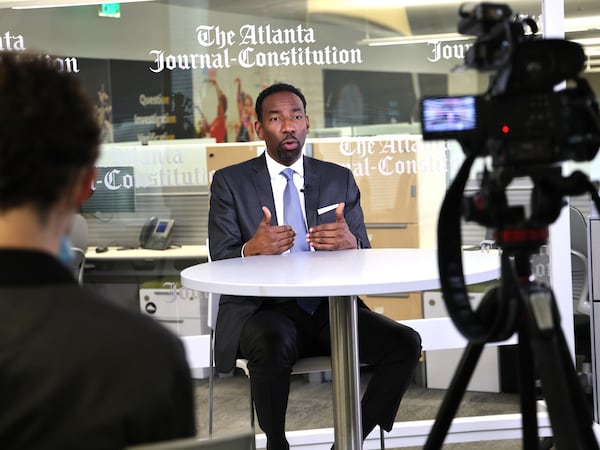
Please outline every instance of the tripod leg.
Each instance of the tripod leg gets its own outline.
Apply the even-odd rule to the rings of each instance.
[[[520,381],[520,405],[522,416],[522,423],[523,435],[522,440],[524,450],[538,450],[538,430],[536,400],[536,393],[535,376],[533,364],[533,354],[527,331],[526,326],[520,326],[518,335],[519,339],[518,346]]]
[[[587,404],[580,385],[561,330],[556,334],[557,342],[549,344],[554,346],[554,356],[550,353],[543,355],[541,367],[543,372],[550,370],[555,373],[546,373],[541,376],[544,394],[547,400],[547,404],[553,430],[556,422],[555,440],[557,449],[580,449],[590,450],[599,448],[594,434],[591,413]],[[557,360],[561,366],[558,371],[553,365]],[[565,420],[565,413],[569,414],[569,418]]]
[[[574,366],[559,323],[559,316],[554,301],[554,297],[551,291],[543,291],[530,294],[528,304],[528,311],[532,324],[532,349],[534,353],[537,367],[542,383],[543,392],[545,396],[557,450],[595,450],[599,448],[593,431],[591,414],[578,381]]]
[[[450,384],[424,447],[424,450],[436,450],[441,448],[452,421],[455,415],[461,400],[482,352],[484,345],[469,343],[462,356],[457,369]]]

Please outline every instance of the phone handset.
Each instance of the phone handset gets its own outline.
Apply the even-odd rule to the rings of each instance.
[[[139,246],[143,248],[148,242],[152,233],[154,230],[158,221],[158,217],[155,216],[148,219],[143,226],[140,233],[139,240]]]
[[[152,217],[146,221],[141,230],[139,238],[139,244],[141,248],[149,249],[162,250],[167,249],[170,245],[172,235],[172,231],[174,223],[174,219],[161,219],[157,217]]]

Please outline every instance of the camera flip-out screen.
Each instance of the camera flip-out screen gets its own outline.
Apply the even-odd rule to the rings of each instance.
[[[424,139],[456,138],[473,131],[477,130],[477,98],[474,96],[460,96],[458,97],[426,97],[422,99],[421,108],[422,131]]]

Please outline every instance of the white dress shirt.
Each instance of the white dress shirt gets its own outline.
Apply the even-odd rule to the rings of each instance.
[[[280,173],[289,166],[283,165],[276,161],[265,151],[266,161],[271,183],[276,211],[271,211],[276,217],[278,225],[284,225],[283,194],[288,180]],[[306,225],[306,217],[304,197],[304,176],[303,157],[301,156],[295,163],[290,166],[294,171],[293,181],[297,189],[300,200],[303,217]],[[244,257],[244,250],[246,243],[241,248],[241,256]],[[298,238],[306,238],[302,236]],[[288,249],[285,253],[289,253]],[[313,250],[311,246],[311,251]]]
[[[270,177],[276,211],[271,213],[276,215],[278,225],[284,225],[283,195],[287,182],[286,178],[280,173],[289,166],[283,165],[276,161],[266,152],[266,161]],[[306,226],[306,217],[304,197],[304,176],[303,157],[301,156],[297,161],[290,166],[294,171],[293,181],[298,191],[304,220]]]

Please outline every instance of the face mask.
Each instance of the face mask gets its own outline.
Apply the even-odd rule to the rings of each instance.
[[[65,266],[70,267],[74,260],[75,255],[74,255],[71,242],[68,236],[65,235],[61,240],[60,245],[58,258],[60,262],[64,264]]]

